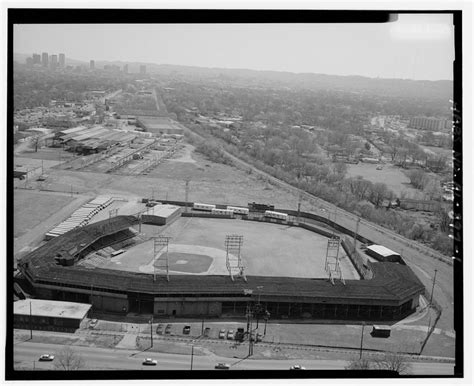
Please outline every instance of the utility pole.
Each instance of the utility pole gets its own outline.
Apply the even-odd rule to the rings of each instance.
[[[354,246],[353,253],[355,253],[356,249],[357,237],[359,229],[360,219],[360,217],[358,217],[356,225],[356,227],[354,235]]]
[[[91,291],[90,295],[91,305],[91,310],[93,310],[93,284],[91,284]]]
[[[365,321],[362,326],[361,340],[360,347],[360,355],[359,359],[363,358],[362,357],[363,345],[363,339],[364,333]]]
[[[435,274],[434,275],[432,288],[430,300],[429,307],[431,307],[433,296],[435,283],[436,279],[437,269],[434,270]]]
[[[301,201],[302,195],[302,193],[301,192],[299,193],[298,202],[297,219],[298,224],[300,220]]]
[[[185,180],[185,211],[187,214],[188,210],[188,207],[187,202],[188,204],[189,188],[189,179]]]
[[[32,329],[32,303],[31,305],[32,300],[30,297],[29,308],[30,313],[29,317],[30,333],[30,340],[34,339],[33,338]]]
[[[203,335],[204,329],[204,320],[202,320],[202,321],[201,335]]]
[[[248,356],[254,355],[253,354],[253,350],[252,333],[252,314],[250,311],[250,332],[248,336],[249,336],[249,352]]]
[[[151,349],[153,346],[153,315],[151,316],[150,325],[151,341]]]
[[[194,345],[192,345],[191,356],[191,365],[190,369],[192,372],[193,368],[193,355]]]

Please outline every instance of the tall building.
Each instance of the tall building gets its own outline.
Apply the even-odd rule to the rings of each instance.
[[[90,69],[93,70],[95,69],[95,62],[94,60],[90,60]]]
[[[49,57],[47,52],[43,52],[42,55],[42,65],[45,67],[47,67],[49,63]]]
[[[65,55],[64,53],[60,53],[59,56],[59,66],[62,68],[66,67],[65,66]]]
[[[52,69],[53,69],[57,68],[58,64],[58,56],[54,54],[52,56],[51,54],[50,60],[51,58],[50,62],[51,62],[50,64]]]
[[[37,54],[33,54],[33,64],[41,64],[41,55]]]
[[[123,67],[123,73],[128,74],[128,64],[125,64]]]
[[[146,65],[140,65],[140,74],[142,75],[146,74]]]

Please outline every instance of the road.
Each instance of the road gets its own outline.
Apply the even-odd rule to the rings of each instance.
[[[73,349],[84,358],[87,370],[191,370],[191,346],[189,347],[190,355],[180,355],[176,354],[139,352],[135,350],[113,349],[74,346]],[[211,370],[219,362],[227,363],[231,366],[230,370],[286,370],[296,363],[313,370],[344,370],[347,362],[343,360],[279,360],[257,359],[227,358],[209,354],[207,355],[192,355],[193,370]],[[14,358],[15,368],[37,370],[35,369],[54,370],[54,364],[57,360],[58,354],[65,346],[54,344],[30,342],[26,341],[15,344],[14,349]],[[450,363],[425,363],[411,362],[411,374],[424,375],[452,375],[454,364]],[[56,355],[55,362],[38,362],[39,356],[45,353]],[[150,357],[158,361],[158,366],[142,366],[143,359]]]

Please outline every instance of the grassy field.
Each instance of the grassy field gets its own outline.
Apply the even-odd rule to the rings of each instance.
[[[389,164],[385,164],[382,170],[377,170],[377,164],[361,163],[348,165],[347,173],[347,177],[354,177],[361,176],[365,179],[370,181],[373,183],[385,183],[389,189],[393,191],[400,198],[401,193],[405,191],[408,195],[417,193],[418,191],[411,186],[409,179],[398,167]]]
[[[323,278],[327,276],[324,268],[327,238],[303,229],[281,225],[238,220],[190,218],[180,218],[164,230],[163,234],[173,237],[169,246],[170,269],[176,273],[183,273],[209,275],[215,274],[224,275],[228,274],[226,266],[226,254],[224,244],[225,236],[229,234],[244,235],[244,242],[241,253],[247,275],[302,277],[312,277]],[[133,247],[124,253],[114,258],[107,264],[101,266],[113,269],[153,273],[153,242],[150,240]],[[343,275],[347,279],[359,279],[357,273],[341,248],[340,252]],[[148,226],[142,228],[142,232],[148,232],[149,236],[156,235],[158,227]],[[158,260],[163,260],[165,255],[161,255]],[[159,268],[164,265],[156,263]]]
[[[33,191],[21,190],[15,190],[14,201],[14,215],[13,219],[14,227],[14,238],[19,237],[26,233],[42,222],[47,218],[58,211],[74,199],[69,196],[62,196],[56,195],[53,197],[46,194]]]

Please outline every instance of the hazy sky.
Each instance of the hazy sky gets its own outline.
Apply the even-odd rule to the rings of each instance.
[[[240,68],[347,75],[360,75],[372,77],[437,80],[444,79],[453,80],[452,63],[454,56],[453,28],[451,15],[401,15],[396,23],[368,24],[162,24],[121,24],[109,25],[88,24],[78,25],[67,24],[14,25],[14,52],[28,54],[46,52],[50,54],[64,52],[66,57],[87,61],[91,59],[150,62],[160,64],[176,64],[209,67]]]

